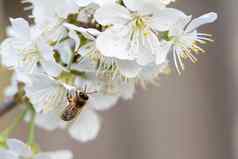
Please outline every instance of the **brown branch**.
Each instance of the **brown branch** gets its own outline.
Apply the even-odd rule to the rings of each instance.
[[[13,99],[15,98],[11,98],[9,99],[8,99],[4,102],[1,104],[0,105],[0,117],[6,114],[11,111],[11,110],[17,106],[17,102]]]

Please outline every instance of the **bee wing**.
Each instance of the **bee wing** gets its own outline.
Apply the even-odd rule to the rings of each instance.
[[[61,116],[62,120],[67,121],[71,121],[72,120],[80,113],[81,109],[76,107],[72,105],[68,105],[63,112]]]

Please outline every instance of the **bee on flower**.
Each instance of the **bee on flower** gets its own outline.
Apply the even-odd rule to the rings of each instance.
[[[125,84],[115,87],[118,89],[116,94],[110,94],[109,91],[104,91],[106,87],[104,82],[100,82],[95,80],[96,77],[92,77],[85,80],[78,78],[75,81],[75,86],[70,86],[63,83],[50,78],[42,73],[41,75],[35,74],[26,75],[28,80],[25,81],[26,87],[25,86],[26,96],[29,98],[35,109],[39,114],[36,121],[38,125],[49,130],[53,130],[57,128],[66,128],[69,132],[73,138],[83,142],[89,141],[95,138],[99,131],[101,123],[96,111],[100,111],[108,109],[116,103],[120,96],[127,99],[131,97],[134,92],[134,87],[132,87],[131,95],[129,92],[129,84],[124,86],[128,89],[126,90],[128,91],[122,92],[121,88]],[[76,115],[68,121],[65,121],[65,118],[62,118],[62,114],[68,111],[68,106],[70,106],[71,102],[67,97],[69,92],[73,92],[72,97],[77,95],[73,93],[79,90],[77,89],[82,87],[87,86],[87,92],[93,92],[97,91],[97,93],[91,94],[87,94],[86,103],[80,106],[80,108],[75,107],[75,109],[78,109],[77,112],[70,112],[72,113],[76,113]]]

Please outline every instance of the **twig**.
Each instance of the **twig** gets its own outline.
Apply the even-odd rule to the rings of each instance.
[[[16,107],[17,103],[14,99],[15,98],[12,98],[8,99],[4,102],[1,104],[0,105],[0,117],[11,111],[12,109]]]

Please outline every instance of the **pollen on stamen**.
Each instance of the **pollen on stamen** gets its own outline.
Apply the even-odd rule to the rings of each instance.
[[[186,59],[189,58],[192,62],[193,63],[197,63],[198,61],[198,60],[191,52],[191,50],[187,49],[185,49],[182,54],[183,56],[182,57]]]
[[[206,51],[194,43],[195,44],[193,44],[191,49],[196,53],[201,52],[201,53],[205,53]]]

